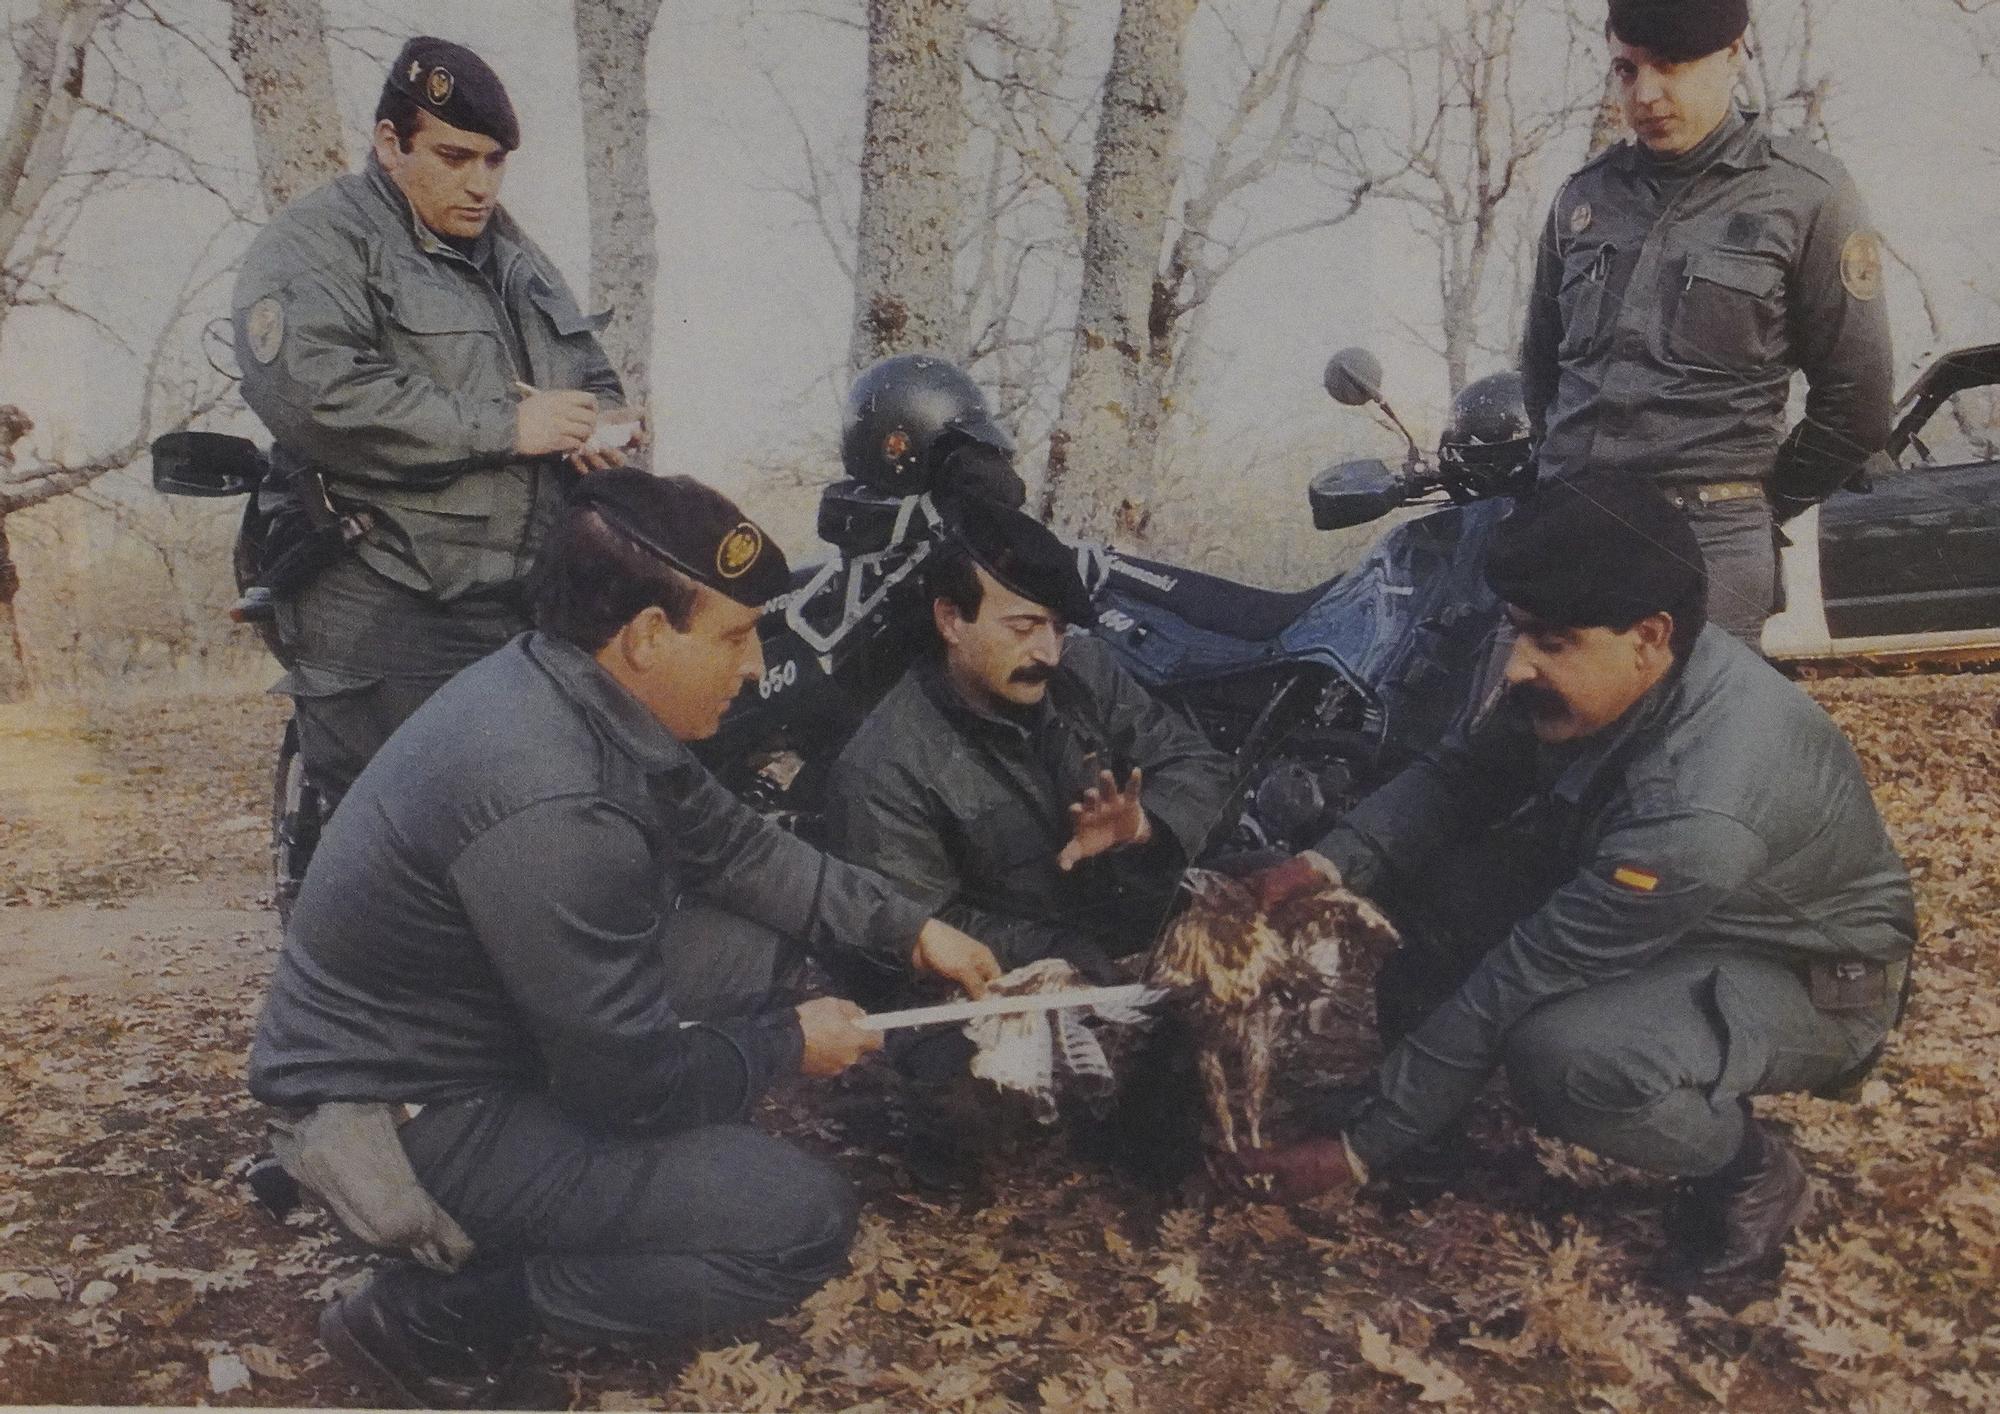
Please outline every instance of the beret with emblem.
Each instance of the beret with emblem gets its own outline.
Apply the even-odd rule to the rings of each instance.
[[[520,125],[502,80],[482,58],[464,46],[430,36],[418,36],[407,41],[391,67],[386,82],[387,89],[401,93],[444,122],[461,129],[489,137],[510,152],[520,146]]]
[[[1598,475],[1545,483],[1521,501],[1496,531],[1485,568],[1486,580],[1501,600],[1549,623],[1572,628],[1599,626],[1622,630],[1652,614],[1667,611],[1682,623],[1701,612],[1707,588],[1703,554],[1687,520],[1650,481],[1632,475]]]
[[[782,550],[727,497],[687,475],[662,477],[634,468],[613,468],[585,474],[570,495],[569,506],[593,509],[614,531],[684,575],[745,606],[760,607],[790,589],[790,569]]]
[[[980,496],[950,501],[946,511],[948,532],[976,563],[1004,587],[1034,603],[1053,610],[1072,623],[1088,620],[1091,601],[1078,569],[1076,552],[1033,516]]]
[[[1747,0],[1609,0],[1609,30],[1619,40],[1648,50],[1670,62],[1686,62],[1719,51],[1745,33],[1749,19]]]

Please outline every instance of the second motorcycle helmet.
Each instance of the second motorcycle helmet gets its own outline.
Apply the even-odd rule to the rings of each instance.
[[[1017,508],[1025,498],[1025,487],[1012,469],[1013,439],[994,419],[984,393],[965,372],[946,359],[930,354],[907,354],[882,359],[863,371],[850,388],[843,418],[841,454],[845,475],[874,489],[903,496],[927,493],[979,494]]]
[[[1447,490],[1460,499],[1523,493],[1533,485],[1531,428],[1525,407],[1522,381],[1517,371],[1503,371],[1469,382],[1453,400],[1450,419],[1440,439],[1438,457],[1440,474]]]

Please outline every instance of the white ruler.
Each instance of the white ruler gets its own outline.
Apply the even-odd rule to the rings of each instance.
[[[1172,996],[1171,990],[1138,984],[1068,989],[1054,992],[1013,996],[990,996],[986,998],[868,1015],[853,1023],[860,1028],[881,1031],[919,1025],[962,1021],[989,1016],[1053,1010],[1096,1005],[1148,1006]]]

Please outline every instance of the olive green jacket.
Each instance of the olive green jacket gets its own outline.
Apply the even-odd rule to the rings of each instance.
[[[1165,915],[1184,865],[1200,852],[1235,784],[1230,759],[1210,746],[1196,727],[1148,693],[1097,639],[1071,636],[1048,694],[1023,723],[974,708],[952,686],[935,654],[913,667],[872,712],[837,760],[829,787],[825,842],[832,853],[883,874],[940,917],[986,942],[1010,969],[1049,955],[1068,955],[1081,942],[1116,956],[1150,944]],[[1062,872],[1055,858],[1073,834],[1067,811],[1104,766],[1122,780],[1134,765],[1143,771],[1142,802],[1154,825],[1155,841],[1144,848],[1115,850]]]
[[[1749,649],[1712,624],[1704,628],[1687,658],[1618,722],[1578,744],[1540,746],[1512,702],[1445,742],[1366,798],[1317,846],[1361,892],[1377,891],[1387,875],[1411,887],[1431,870],[1450,869],[1453,844],[1500,824],[1541,846],[1542,862],[1561,885],[1484,958],[1457,993],[1386,1057],[1380,1076],[1382,1100],[1351,1136],[1365,1162],[1382,1163],[1443,1131],[1499,1066],[1507,1033],[1533,1010],[1585,988],[1631,975],[1673,948],[1717,947],[1802,962],[1813,957],[1898,962],[1910,955],[1917,935],[1912,885],[1874,804],[1853,746],[1820,707]]]
[[[1771,492],[1811,502],[1836,490],[1887,440],[1893,367],[1881,272],[1882,249],[1854,184],[1839,162],[1801,139],[1773,134],[1761,116],[1737,113],[1692,153],[1663,166],[1628,140],[1575,172],[1553,202],[1539,248],[1520,361],[1527,412],[1539,441],[1538,467],[1543,477],[1632,470],[1671,485],[1766,478]],[[1794,370],[1805,373],[1808,390],[1800,433],[1785,440],[1786,405]]]
[[[609,314],[584,315],[554,266],[502,210],[468,255],[425,228],[372,156],[364,173],[346,175],[288,205],[258,236],[243,259],[232,304],[244,399],[274,434],[273,470],[279,490],[298,467],[317,468],[335,497],[377,510],[377,525],[356,549],[365,564],[397,583],[441,601],[516,583],[526,574],[572,474],[558,458],[522,459],[513,453],[520,382],[542,389],[586,389],[611,402],[622,401],[622,388],[596,337]]]

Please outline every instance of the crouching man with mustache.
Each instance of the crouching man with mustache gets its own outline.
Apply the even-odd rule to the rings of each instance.
[[[1377,1004],[1388,1053],[1370,1095],[1334,1136],[1249,1155],[1246,1170],[1271,1174],[1283,1199],[1352,1186],[1449,1130],[1499,1068],[1540,1130],[1624,1163],[1686,1181],[1660,1277],[1685,1288],[1773,1268],[1811,1193],[1802,1163],[1750,1108],[1750,1095],[1841,1088],[1867,1071],[1899,1014],[1915,931],[1912,891],[1845,736],[1806,694],[1705,618],[1702,555],[1684,518],[1641,480],[1618,477],[1547,486],[1499,528],[1486,572],[1515,630],[1497,709],[1366,798],[1317,848],[1254,879],[1268,900],[1318,868],[1377,898],[1401,925],[1406,942],[1381,973]]]
[[[1073,551],[1030,515],[981,499],[955,502],[947,511],[949,538],[923,567],[937,641],[868,716],[838,759],[828,791],[827,844],[833,853],[891,878],[945,921],[983,938],[1008,970],[1054,956],[1094,981],[1118,981],[1110,961],[1142,950],[1155,939],[1185,867],[1200,850],[1233,787],[1231,764],[1192,723],[1149,695],[1100,640],[1067,631],[1091,610]],[[978,1142],[960,1143],[991,1099],[959,1087],[971,1048],[958,1028],[890,1036],[891,1054],[926,1098],[906,1159],[919,1184],[954,1187],[976,1178]]]
[[[385,1399],[420,1408],[475,1407],[514,1397],[533,1331],[584,1343],[713,1339],[795,1305],[844,1268],[858,1210],[850,1184],[826,1162],[745,1122],[760,1095],[786,1075],[833,1076],[881,1044],[848,1000],[791,996],[802,951],[894,977],[923,970],[978,994],[999,971],[989,951],[871,873],[828,858],[737,801],[697,761],[686,744],[711,736],[736,692],[762,674],[759,607],[789,584],[784,556],[730,500],[695,480],[611,468],[581,482],[557,525],[539,575],[535,629],[463,671],[420,707],[368,764],[327,829],[297,902],[250,1053],[250,1090],[280,1111],[272,1136],[280,1160],[364,1241],[412,1256],[326,1309],[319,1330],[330,1351]]]

